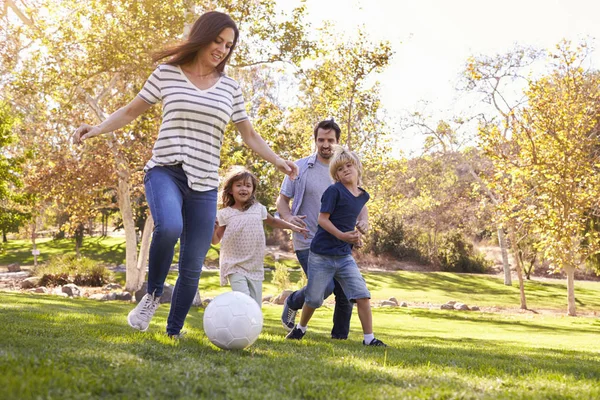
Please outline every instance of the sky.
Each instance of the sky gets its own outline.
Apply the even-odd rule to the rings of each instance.
[[[449,110],[456,114],[465,105],[458,105],[456,88],[459,74],[469,56],[483,54],[491,56],[509,51],[516,44],[546,49],[552,48],[564,38],[576,41],[587,38],[597,47],[600,42],[600,0],[506,0],[500,1],[476,0],[306,0],[308,19],[315,28],[321,26],[324,20],[333,21],[337,29],[345,35],[353,34],[363,25],[373,41],[389,40],[395,53],[390,64],[384,72],[375,77],[381,83],[381,99],[396,139],[396,146],[402,146],[405,153],[418,152],[421,147],[422,139],[399,129],[399,118],[408,111],[419,109],[424,101],[428,102],[427,110],[431,114],[443,114]],[[591,63],[600,69],[600,50],[592,53]],[[295,0],[279,0],[280,6],[284,8],[300,3]]]

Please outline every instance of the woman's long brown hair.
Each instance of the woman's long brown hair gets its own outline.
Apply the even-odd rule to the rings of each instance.
[[[217,71],[222,73],[237,43],[239,35],[238,29],[235,23],[229,15],[215,11],[210,11],[199,17],[193,25],[187,40],[175,46],[169,47],[155,53],[152,60],[156,62],[165,58],[168,58],[167,64],[176,65],[181,65],[191,63],[196,57],[198,52],[214,41],[225,28],[231,28],[234,32],[234,40],[229,52],[225,58],[216,67]]]

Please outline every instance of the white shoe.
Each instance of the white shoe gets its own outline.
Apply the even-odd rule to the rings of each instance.
[[[128,324],[133,328],[145,332],[148,328],[151,320],[155,312],[159,305],[160,297],[155,297],[151,294],[146,294],[140,301],[136,307],[129,313],[127,318]]]

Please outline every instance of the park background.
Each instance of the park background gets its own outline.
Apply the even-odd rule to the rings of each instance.
[[[579,360],[597,361],[598,349],[588,337],[596,326],[598,284],[576,280],[596,280],[600,259],[599,203],[600,199],[599,82],[594,2],[579,1],[486,3],[469,1],[389,2],[176,1],[165,4],[153,1],[100,0],[85,2],[64,0],[5,0],[2,5],[0,87],[0,226],[3,236],[0,266],[18,263],[31,272],[32,249],[41,250],[34,273],[66,265],[67,280],[83,264],[89,271],[124,265],[125,273],[116,276],[127,290],[134,291],[143,283],[151,228],[142,186],[143,170],[160,123],[160,107],[155,107],[123,130],[73,146],[69,137],[81,122],[97,123],[134,97],[153,69],[151,52],[182,37],[186,25],[204,10],[216,9],[230,13],[239,26],[242,39],[226,72],[241,82],[253,125],[275,151],[288,159],[298,159],[312,152],[312,128],[320,119],[333,116],[342,128],[342,143],[360,154],[365,169],[364,186],[369,192],[371,228],[363,248],[356,255],[374,289],[374,301],[402,294],[411,306],[421,308],[457,299],[497,310],[520,309],[524,314],[490,317],[494,328],[531,313],[549,312],[553,318],[541,331],[561,327],[565,339],[576,332],[585,336],[577,347],[563,349],[570,369],[554,380],[554,362],[541,361],[533,367],[546,371],[529,392],[519,378],[493,390],[524,390],[528,395],[560,393],[561,382],[569,382],[590,396],[599,390],[592,382],[597,373],[575,367]],[[230,125],[222,147],[221,168],[244,164],[260,178],[259,199],[272,213],[282,176],[251,153]],[[280,291],[303,280],[296,271],[282,277],[277,267],[298,267],[275,259],[290,250],[288,238],[280,232],[268,232],[273,255],[265,260],[273,270],[271,291]],[[34,297],[11,297],[5,298],[14,311],[50,305]],[[448,393],[478,393],[488,380],[449,386]],[[492,369],[491,377],[517,374],[506,365],[493,367],[480,359],[480,371]],[[418,311],[395,312],[389,326],[404,326],[407,318],[419,319]],[[277,310],[266,310],[267,335],[276,332]],[[403,373],[400,354],[391,355],[389,367]],[[585,330],[561,315],[584,315]],[[566,345],[559,338],[540,342],[553,349]],[[119,311],[90,305],[102,317]],[[222,290],[203,277],[207,294]],[[454,361],[441,361],[444,376]],[[490,341],[503,336],[491,328]],[[210,254],[213,264],[219,252],[216,247]],[[447,318],[434,313],[426,318]],[[458,323],[447,329],[462,329]]]

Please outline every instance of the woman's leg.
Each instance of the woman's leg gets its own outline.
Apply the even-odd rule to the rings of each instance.
[[[198,289],[198,284],[205,257],[211,242],[216,215],[217,193],[216,189],[204,192],[195,191],[189,189],[184,193],[183,208],[183,231],[180,244],[179,273],[173,294],[170,311],[167,322],[167,334],[174,335],[179,333]]]
[[[145,187],[147,201],[154,220],[155,227],[153,232],[149,255],[148,287],[147,292],[157,297],[162,295],[165,280],[173,260],[174,248],[182,232],[183,225],[182,212],[183,197],[181,189],[181,184],[172,169],[157,166],[148,171],[145,178]]]
[[[172,262],[174,247],[182,231],[182,221],[181,208],[182,200],[181,183],[177,173],[170,167],[156,167],[148,171],[144,179],[147,199],[155,224],[150,251],[147,293],[127,316],[128,323],[132,328],[142,331],[146,331],[159,304],[159,297],[163,294],[164,283]]]

